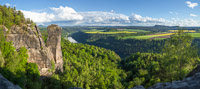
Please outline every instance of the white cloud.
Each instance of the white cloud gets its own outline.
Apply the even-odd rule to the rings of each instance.
[[[190,14],[191,17],[197,17],[199,15],[194,14]]]
[[[65,6],[67,7],[60,6],[59,8],[54,8],[56,7],[49,8],[55,13],[53,14],[57,17],[55,19],[58,21],[73,20],[82,20],[83,18],[81,15],[76,12],[73,8],[69,7]]]
[[[158,23],[162,23],[166,22],[166,20],[162,18],[156,18],[146,17],[142,17],[142,16],[137,14],[133,14],[133,15],[129,17],[130,21],[133,23],[144,23],[148,24],[153,23],[151,24]]]
[[[111,10],[111,13],[115,13],[115,11],[113,10]]]
[[[68,7],[67,6],[65,7],[61,6],[57,8],[53,7],[48,9],[52,12],[50,13],[48,13],[44,11],[40,12],[32,11],[27,11],[21,10],[24,14],[26,18],[30,18],[35,22],[38,24],[43,24],[48,25],[52,23],[54,23],[60,25],[87,25],[110,26],[128,25],[135,26],[137,25],[144,26],[163,25],[167,25],[172,26],[176,25],[183,26],[200,26],[200,22],[192,19],[184,19],[174,18],[170,20],[167,20],[163,18],[159,18],[145,17],[138,14],[132,14],[131,16],[127,16],[127,15],[115,13],[114,11],[108,12],[98,11],[82,12],[78,12],[73,9],[74,8]],[[198,15],[192,14],[189,15],[192,16],[196,16]],[[170,12],[168,13],[177,14],[174,12]]]
[[[24,14],[26,18],[30,18],[31,19],[35,22],[40,24],[49,22],[58,21],[68,21],[77,20],[81,20],[84,18],[79,14],[72,8],[65,6],[67,7],[60,6],[59,8],[55,8],[55,7],[50,8],[50,11],[51,9],[52,13],[43,12],[39,12],[27,11],[21,10]]]
[[[198,21],[191,19],[182,19],[184,20],[180,19],[175,19],[170,22],[172,25],[186,26],[200,26],[199,23],[200,25],[200,21]]]
[[[178,15],[180,13],[169,11],[170,14],[173,14]]]
[[[193,9],[194,7],[198,6],[198,3],[193,3],[190,1],[186,1],[187,6]]]
[[[125,15],[121,14],[117,14],[112,12],[104,12],[98,11],[95,11],[91,12],[80,12],[79,14],[83,16],[84,17],[82,21],[82,23],[87,24],[125,24],[130,22],[129,19],[129,17]]]
[[[54,20],[55,16],[54,14],[49,14],[45,12],[40,13],[36,12],[28,11],[21,10],[24,14],[26,18],[29,18],[35,22],[40,24],[46,22],[50,22]]]

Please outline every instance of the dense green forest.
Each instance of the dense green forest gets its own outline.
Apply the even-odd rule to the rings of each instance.
[[[74,39],[80,43],[88,44],[93,45],[100,47],[101,47],[115,51],[122,59],[124,59],[134,53],[140,52],[143,53],[161,53],[165,43],[167,39],[160,40],[142,39],[120,39],[121,36],[128,35],[132,35],[130,34],[119,34],[115,35],[105,34],[88,34],[81,31],[76,33],[75,33],[71,35]],[[192,43],[192,45],[196,45],[199,49],[200,47],[200,38],[195,38]],[[140,35],[143,33],[137,33],[139,34],[134,34],[136,35]]]
[[[28,19],[25,19],[23,13],[19,10],[18,12],[15,7],[13,8],[5,6],[7,5],[1,6],[0,4],[0,24],[6,26],[8,28],[12,28],[10,27],[14,25],[18,25],[22,26],[24,24],[32,24],[33,27],[35,24],[32,20]]]
[[[6,78],[15,84],[18,84],[20,87],[30,89],[38,89],[42,86],[42,82],[40,80],[40,76],[37,64],[31,63],[27,63],[28,56],[27,51],[28,50],[24,47],[20,48],[20,50],[16,51],[16,49],[11,45],[13,45],[12,42],[7,42],[5,37],[4,36],[3,27],[1,26],[0,29],[0,69],[0,73]],[[32,21],[29,19],[25,19],[23,13],[20,11],[18,11],[14,8],[9,7],[0,5],[0,25],[2,25],[6,26],[8,29],[11,28],[12,25],[17,25],[21,26],[24,24],[29,24],[34,25],[33,21]]]
[[[63,64],[64,70],[62,73],[56,73],[49,77],[41,77],[38,69],[37,64],[31,63],[27,63],[28,56],[27,53],[27,49],[23,47],[17,50],[12,46],[12,42],[7,42],[1,27],[0,32],[0,73],[6,78],[13,83],[18,85],[24,89],[67,89],[73,87],[79,87],[87,89],[120,89],[133,88],[134,86],[141,85],[147,87],[151,86],[156,83],[161,82],[171,82],[174,80],[181,80],[192,70],[200,63],[200,58],[199,60],[197,46],[193,45],[193,38],[187,33],[180,31],[172,36],[168,39],[160,41],[138,40],[127,40],[119,41],[117,38],[111,37],[108,41],[100,39],[98,44],[102,44],[100,42],[104,41],[107,47],[103,48],[91,45],[83,44],[79,43],[77,44],[71,43],[63,37],[61,43],[64,65]],[[16,11],[15,8],[12,8],[4,6],[0,6],[0,11],[0,15],[2,22],[0,24],[4,25],[9,28],[13,25],[28,24],[35,24],[31,21],[25,19],[23,15],[20,11]],[[108,50],[104,48],[111,48],[115,45],[108,44],[111,42],[125,50],[129,50],[124,56],[131,55],[122,60],[116,53],[122,53],[127,51]],[[45,41],[46,41],[47,37],[47,32],[44,28],[41,32]],[[20,23],[15,20],[20,15]],[[7,17],[12,15],[14,19],[9,18]],[[115,43],[117,39],[120,43]],[[125,46],[131,47],[133,48],[125,48]],[[64,36],[68,33],[63,32]],[[133,52],[132,49],[136,49]]]
[[[115,36],[106,35],[98,34],[87,34],[83,32],[76,32],[78,33],[74,33],[72,36],[75,40],[81,43],[83,43],[97,46],[109,49],[115,51],[121,58],[125,58],[129,56],[134,53],[141,52],[147,52],[152,53],[150,52],[157,53],[158,53],[162,51],[162,47],[164,46],[165,40],[148,40],[150,39],[145,40],[133,39],[129,39],[123,40],[125,39],[119,39]]]
[[[65,86],[70,87],[74,86],[75,87],[83,87],[88,89],[91,88],[91,89],[96,88],[103,89],[108,88],[112,89],[117,88],[123,88],[122,82],[126,76],[124,71],[123,70],[118,68],[118,65],[121,60],[119,56],[117,55],[112,51],[101,48],[94,46],[87,45],[81,44],[75,44],[71,43],[68,41],[63,39],[62,42],[62,49],[64,60],[64,77],[62,78],[65,85]]]
[[[181,80],[195,67],[200,63],[200,60],[197,54],[196,46],[192,46],[192,37],[186,33],[180,32],[179,32],[166,41],[166,43],[163,48],[162,53],[158,54],[150,53],[137,53],[132,55],[128,58],[122,61],[122,65],[127,74],[127,77],[126,82],[129,82],[129,88],[133,87],[137,85],[142,85],[146,87],[149,87],[156,83],[161,82],[169,82],[175,80]]]

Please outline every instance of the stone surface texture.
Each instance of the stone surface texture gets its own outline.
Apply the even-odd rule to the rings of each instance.
[[[7,41],[8,41],[12,42],[14,47],[18,50],[22,47],[26,47],[28,49],[28,53],[29,57],[28,62],[32,63],[36,63],[38,66],[40,73],[41,76],[49,76],[53,73],[49,70],[52,70],[52,63],[55,63],[57,71],[62,71],[63,64],[61,46],[61,28],[56,25],[50,25],[48,31],[49,32],[48,37],[49,38],[48,41],[47,40],[49,46],[47,47],[44,42],[42,38],[42,36],[39,29],[35,24],[35,26],[27,25],[20,26],[14,25],[14,27],[13,25],[9,31],[6,27],[4,27],[4,31]],[[52,71],[54,72],[55,70]]]
[[[0,74],[0,89],[22,89],[17,85],[15,85],[9,81]]]

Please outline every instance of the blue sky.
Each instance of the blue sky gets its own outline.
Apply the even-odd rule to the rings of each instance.
[[[16,6],[17,9],[22,11],[25,15],[25,17],[30,18],[38,24],[42,24],[47,25],[52,23],[56,23],[62,25],[103,25],[101,26],[108,25],[136,25],[149,26],[158,24],[161,25],[169,25],[192,26],[200,26],[200,13],[199,15],[200,8],[199,6],[200,0],[0,0],[0,3],[12,6]]]

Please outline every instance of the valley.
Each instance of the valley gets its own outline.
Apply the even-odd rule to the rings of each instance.
[[[181,27],[173,24],[178,20],[170,21],[160,18],[143,17],[137,14],[132,14],[132,16],[127,16],[124,14],[119,14],[113,10],[110,12],[103,11],[81,12],[77,12],[73,8],[60,6],[58,7],[49,7],[49,9],[27,11],[19,9],[22,7],[16,9],[16,5],[12,5],[7,3],[4,5],[0,5],[0,89],[81,89],[162,89],[200,89],[200,27],[193,26],[195,21],[196,25],[198,21],[188,20],[180,21],[179,23],[184,22]],[[192,10],[194,7],[195,3],[187,2],[185,4],[193,4]],[[198,15],[191,14],[189,15],[195,17]],[[167,24],[170,26],[162,25],[159,24]]]
[[[94,26],[92,29],[85,27],[83,28],[87,28],[87,30],[82,30],[78,32],[72,33],[71,36],[76,40],[81,43],[93,45],[109,49],[114,51],[123,59],[129,56],[134,53],[141,52],[145,52],[161,53],[166,40],[170,38],[170,36],[175,35],[177,31],[180,31],[177,29],[181,29],[181,27],[173,28],[174,30],[170,30],[172,29],[172,27],[169,27],[165,29],[167,30],[163,30],[157,27],[132,27],[132,30],[131,27],[97,27],[96,30]],[[195,40],[193,41],[193,45],[198,45],[196,46],[200,47],[199,43],[200,37],[199,28],[188,28],[191,30],[184,30],[182,31],[192,36]],[[113,32],[116,34],[107,34],[97,33],[100,32],[106,32],[113,33]],[[120,33],[118,32],[122,32],[125,31],[130,32],[128,33]],[[131,32],[136,32],[134,33],[129,33]],[[65,29],[65,27],[62,28]]]

